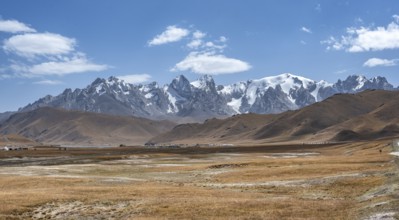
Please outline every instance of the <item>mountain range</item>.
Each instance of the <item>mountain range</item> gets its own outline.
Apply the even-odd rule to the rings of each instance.
[[[87,146],[92,145],[100,146],[109,145],[141,145],[145,143],[156,144],[233,144],[246,145],[273,143],[311,143],[334,142],[364,140],[399,136],[399,91],[373,90],[367,90],[354,94],[336,94],[324,100],[296,110],[290,110],[277,114],[257,114],[253,113],[239,114],[223,119],[212,118],[206,120],[202,123],[194,123],[176,124],[166,120],[158,121],[130,116],[118,116],[107,114],[41,107],[30,111],[17,112],[0,124],[0,138],[5,144],[16,143],[38,143]]]
[[[19,112],[27,112],[43,107],[49,107],[109,114],[113,115],[141,117],[156,120],[171,120],[179,123],[200,122],[212,117],[225,118],[236,114],[251,113],[263,114],[280,113],[289,110],[295,110],[323,100],[335,94],[342,93],[357,93],[368,89],[391,90],[397,89],[383,77],[377,77],[369,79],[363,76],[353,75],[348,77],[344,80],[339,80],[334,84],[323,81],[316,81],[292,74],[286,73],[285,74],[240,82],[230,85],[216,85],[214,79],[208,75],[204,75],[195,81],[191,82],[183,75],[177,77],[169,84],[162,86],[155,82],[144,85],[135,85],[127,83],[115,77],[104,79],[98,78],[85,88],[72,90],[68,89],[56,96],[48,95],[20,109]]]

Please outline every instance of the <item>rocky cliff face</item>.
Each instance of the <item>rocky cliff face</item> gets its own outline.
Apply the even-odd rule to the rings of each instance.
[[[73,90],[67,89],[62,93],[56,96],[47,96],[19,110],[27,111],[46,106],[68,109],[119,115],[128,115],[156,119],[169,119],[190,118],[197,122],[212,117],[226,117],[231,115],[250,112],[263,114],[272,113],[278,113],[289,110],[297,109],[325,99],[337,93],[355,93],[369,89],[395,90],[393,86],[383,77],[377,77],[370,79],[360,76],[353,75],[344,80],[339,80],[334,84],[323,81],[317,82],[313,80],[287,73],[275,76],[241,82],[226,86],[216,85],[212,77],[207,75],[201,77],[196,81],[190,83],[183,75],[176,77],[171,83],[161,87],[155,82],[144,85],[132,85],[114,77],[106,79],[97,79],[85,88]]]

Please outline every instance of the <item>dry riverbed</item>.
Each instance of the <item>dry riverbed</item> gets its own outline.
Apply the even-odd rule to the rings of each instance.
[[[390,140],[385,141],[364,142],[336,145],[310,145],[204,148],[153,150],[132,147],[99,149],[79,148],[69,148],[65,151],[49,148],[25,151],[0,152],[0,219],[150,219],[154,218],[179,219],[345,219],[397,219],[399,215],[399,196],[398,157],[391,154]]]

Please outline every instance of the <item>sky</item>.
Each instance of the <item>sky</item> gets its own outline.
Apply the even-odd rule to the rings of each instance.
[[[367,77],[384,76],[395,86],[399,86],[399,0],[354,0],[350,1],[334,0],[253,0],[249,1],[239,0],[104,0],[42,0],[38,1],[20,0],[1,0],[0,8],[0,112],[16,110],[46,95],[57,95],[67,88],[84,88],[97,78],[117,77],[134,84],[156,81],[162,86],[183,73],[191,81],[205,74],[212,75],[217,83],[223,85],[287,73],[303,76],[317,81],[324,80],[333,83],[350,75],[359,74]]]

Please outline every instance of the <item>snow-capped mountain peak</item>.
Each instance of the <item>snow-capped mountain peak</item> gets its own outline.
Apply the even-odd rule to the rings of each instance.
[[[363,76],[353,75],[344,80],[339,80],[334,84],[323,81],[318,82],[304,77],[288,73],[275,76],[270,76],[259,79],[255,79],[224,86],[217,86],[211,76],[203,75],[197,80],[190,83],[185,76],[181,75],[173,79],[171,83],[161,87],[155,82],[143,85],[133,85],[125,82],[115,77],[104,79],[98,78],[84,89],[67,89],[57,96],[47,96],[21,109],[22,112],[45,106],[120,115],[130,115],[155,119],[167,119],[179,117],[190,117],[196,120],[202,120],[211,117],[225,117],[233,114],[250,112],[257,113],[277,113],[300,108],[325,99],[337,93],[353,93],[362,91],[366,89],[380,89],[391,90],[395,88],[383,77],[376,77],[369,79]]]
[[[311,85],[315,84],[316,82],[312,80],[308,79],[304,77],[298,76],[289,73],[285,73],[277,76],[272,76],[263,78],[259,80],[254,80],[254,82],[263,84],[264,85],[268,88],[268,87],[272,87],[275,90],[277,85],[280,85],[285,94],[289,94],[291,89],[294,88],[302,87],[307,88]]]
[[[210,91],[214,91],[215,89],[215,83],[213,77],[209,75],[202,75],[198,80],[191,82],[191,85],[196,88],[199,89],[204,90],[209,92]]]

